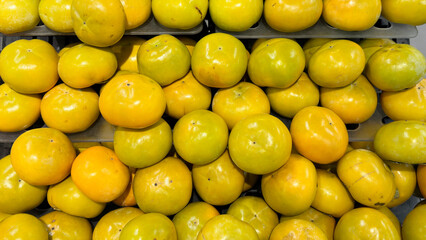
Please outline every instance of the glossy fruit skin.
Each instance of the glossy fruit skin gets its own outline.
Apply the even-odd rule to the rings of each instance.
[[[332,38],[310,38],[303,46],[303,50],[305,55],[306,65],[306,67],[304,68],[308,69],[308,67],[310,59],[315,52],[324,44],[333,40]]]
[[[349,2],[344,0],[324,0],[324,7],[322,15],[325,21],[330,25],[336,28],[346,31],[363,31],[373,27],[379,18],[381,13],[382,7],[381,0],[358,0]]]
[[[239,197],[243,190],[244,180],[245,182],[243,171],[236,166],[232,161],[227,150],[219,158],[205,165],[193,165],[192,171],[194,186],[197,192],[204,201],[215,206],[229,204],[233,202]]]
[[[71,172],[71,176],[76,186],[87,196],[94,201],[99,202],[109,202],[119,197],[125,190],[130,180],[130,173],[128,167],[122,163],[114,152],[110,149],[103,146],[93,146],[80,153],[73,162]]]
[[[417,180],[418,185],[421,193],[424,198],[426,195],[426,165],[418,165],[416,172]]]
[[[212,19],[215,25],[223,30],[228,31],[232,31],[239,32],[248,30],[252,26],[261,18],[263,11],[263,0],[235,0],[231,1],[221,0],[209,0],[209,12]],[[240,16],[236,19],[235,16]]]
[[[297,215],[307,210],[312,203],[315,197],[317,189],[317,175],[315,167],[312,162],[300,155],[296,154],[292,154],[286,164],[276,171],[262,176],[262,180],[261,185],[263,197],[270,207],[282,215],[290,216]]]
[[[219,115],[208,110],[195,110],[181,117],[175,125],[173,131],[173,144],[178,154],[187,162],[200,165],[209,163],[213,161],[223,154],[227,146],[228,140],[228,129],[226,123]]]
[[[400,163],[389,161],[384,162],[390,167],[391,171],[394,176],[396,187],[398,194],[395,194],[395,198],[390,202],[386,205],[389,209],[390,208],[397,206],[403,203],[409,199],[413,194],[416,187],[416,171],[413,165],[405,163]]]
[[[5,132],[15,132],[23,130],[29,127],[35,123],[40,116],[40,111],[41,95],[37,94],[28,95],[19,93],[10,88],[8,84],[4,83],[0,85],[0,131]]]
[[[214,217],[209,220],[204,226],[198,235],[197,240],[205,240],[228,239],[236,239],[257,240],[259,239],[257,234],[255,230],[252,226],[247,223],[236,218],[231,215],[227,214],[223,214]]]
[[[139,73],[148,76],[157,82],[162,86],[168,85],[177,80],[183,77],[188,73],[190,66],[191,56],[186,46],[181,41],[169,34],[163,34],[145,41],[140,47],[137,54],[137,60]]]
[[[38,206],[45,199],[47,192],[47,186],[35,186],[31,185],[20,179],[13,168],[11,163],[11,159],[10,155],[0,158],[0,196],[2,196],[0,199],[0,212],[4,213],[13,214],[24,212],[28,211]]]
[[[106,204],[104,203],[99,203],[94,201],[89,198],[82,192],[78,188],[73,182],[71,177],[69,177],[58,184],[52,185],[48,188],[47,198],[49,205],[55,210],[59,210],[72,215],[80,217],[89,218],[93,218],[99,215],[105,208]]]
[[[32,0],[28,1],[24,0],[9,0],[7,1],[2,1],[0,4],[0,33],[9,34],[26,31],[34,28],[40,21],[38,8],[39,0]]]
[[[414,87],[417,83],[421,81],[426,72],[426,59],[421,52],[414,47],[407,44],[391,44],[393,45],[386,46],[375,52],[368,61],[365,67],[365,73],[370,82],[376,87],[384,91],[399,91],[408,88]]]
[[[204,19],[207,13],[208,5],[208,1],[206,0],[187,1],[183,0],[152,0],[152,11],[154,15],[156,20],[162,25],[169,28],[185,30],[193,28],[200,24]]]
[[[137,36],[124,36],[121,40],[112,46],[111,47],[112,52],[114,53],[117,59],[118,66],[118,70],[125,70],[134,72],[138,72],[137,53],[140,47],[146,40]]]
[[[291,124],[290,129],[291,136],[296,150],[302,155],[314,162],[324,164],[335,162],[343,156],[347,148],[348,142],[348,134],[344,122],[339,118],[337,114],[327,108],[315,106],[309,106],[299,111],[294,117]]]
[[[78,38],[83,42],[90,45],[98,47],[108,47],[118,42],[124,34],[126,25],[126,19],[125,12],[120,0],[73,0],[71,7],[71,15],[73,22],[73,29]]]
[[[125,225],[122,231],[120,236],[120,240],[126,240],[149,239],[158,239],[177,240],[177,236],[176,229],[172,221],[164,215],[159,213],[147,213],[134,218]]]
[[[40,0],[38,8],[40,18],[44,25],[46,25],[50,29],[54,31],[64,33],[68,33],[73,32],[73,24],[71,16],[71,5],[73,0]]]
[[[309,209],[298,215],[297,215],[290,217],[281,216],[280,218],[280,222],[283,222],[287,220],[294,219],[300,219],[308,221],[313,223],[321,229],[325,234],[329,240],[333,239],[334,230],[336,221],[335,220],[332,216],[327,215],[311,207]]]
[[[167,104],[166,109],[166,114],[171,117],[178,119],[186,114],[195,110],[205,109],[206,111],[210,106],[212,98],[212,94],[210,88],[202,84],[196,79],[191,70],[184,77],[163,88],[166,99]]]
[[[114,150],[121,162],[130,167],[139,168],[143,168],[157,163],[166,157],[172,146],[172,131],[168,123],[165,120],[161,119],[156,123],[149,127],[137,130],[119,127],[117,127],[114,133]]]
[[[204,226],[207,221],[214,217],[220,215],[216,208],[209,204],[205,202],[191,202],[183,209],[174,216],[172,220],[176,228],[178,239],[185,240],[189,240],[196,239],[198,234]]]
[[[238,39],[229,34],[221,33],[213,33],[204,37],[198,41],[193,50],[191,61],[191,68],[196,79],[206,86],[218,88],[225,88],[233,86],[241,80],[246,72],[248,59],[247,52],[243,43]]]
[[[364,52],[366,60],[367,63],[369,59],[376,51],[377,51],[383,47],[386,46],[391,45],[396,43],[393,40],[389,39],[378,39],[368,38],[360,41],[359,44],[362,48]]]
[[[280,115],[289,118],[293,118],[296,113],[305,107],[318,105],[320,99],[320,95],[319,90],[317,85],[311,81],[307,74],[303,72],[299,78],[294,84],[287,88],[267,88],[266,91],[272,109]]]
[[[120,0],[124,10],[126,19],[126,25],[125,29],[127,30],[136,28],[142,25],[143,24],[147,21],[151,14],[151,1],[147,0]]]
[[[418,240],[423,239],[426,235],[426,224],[425,217],[424,217],[426,213],[426,206],[425,204],[421,204],[413,209],[411,212],[409,212],[404,221],[402,225],[402,238],[405,240]]]
[[[229,129],[232,129],[235,124],[241,120],[249,116],[261,113],[270,114],[270,104],[268,98],[263,90],[257,86],[251,83],[247,82],[241,82],[236,85],[230,88],[223,89],[219,89],[214,96],[212,102],[212,111],[220,115],[224,119],[227,124]]]
[[[288,1],[278,0],[266,0],[264,4],[264,16],[267,23],[270,27],[278,31],[285,32],[295,32],[303,30],[308,28],[314,25],[318,21],[321,16],[321,13],[323,9],[323,2],[319,0],[310,0],[296,1],[292,0]]]
[[[70,215],[66,213],[58,211],[54,211],[46,214],[40,217],[39,219],[44,222],[47,226],[50,236],[55,240],[71,240],[75,239],[88,240],[92,240],[92,227],[90,223],[87,219]]]
[[[141,210],[146,213],[153,212],[157,212],[166,215],[171,215],[175,214],[184,208],[188,203],[190,199],[192,191],[192,184],[191,173],[183,161],[174,157],[168,157],[158,163],[149,167],[137,170],[134,181],[134,194],[138,205]]]
[[[360,76],[364,69],[365,63],[365,56],[361,47],[355,42],[347,40],[338,39],[326,43],[319,48],[311,57],[309,63],[308,73],[313,82],[322,87],[334,88],[339,87],[343,87],[353,82]]]
[[[144,128],[155,124],[162,116],[166,107],[166,101],[163,90],[159,84],[150,78],[146,76],[138,74],[123,74],[112,78],[103,88],[100,94],[99,105],[101,113],[105,120],[114,125],[122,127],[138,129]]]
[[[248,66],[248,74],[253,83],[261,87],[269,87],[286,88],[292,85],[301,75],[305,66],[305,59],[303,50],[297,42],[286,38],[274,38],[266,41],[260,44],[250,55]]]
[[[1,212],[0,213],[0,224],[1,222],[2,221],[6,218],[12,215],[13,214],[9,214]]]
[[[228,148],[231,158],[238,167],[249,173],[260,175],[270,173],[278,169],[286,163],[290,155],[292,144],[290,133],[284,123],[274,116],[267,114],[256,114],[239,121],[232,130],[229,136]]]
[[[386,215],[373,208],[361,207],[352,210],[343,215],[337,223],[334,235],[334,240],[353,239],[382,239],[397,240],[401,239],[399,234],[392,222]]]
[[[329,214],[337,218],[341,217],[345,213],[353,209],[354,207],[354,201],[350,194],[343,184],[335,174],[322,169],[317,169],[318,187],[314,201],[311,206],[324,213]]]
[[[344,155],[339,161],[337,167],[337,174],[352,196],[356,201],[366,206],[375,207],[385,206],[387,204],[395,197],[396,186],[393,174],[386,164],[373,152],[363,149],[356,149]]]
[[[58,80],[58,71],[57,67],[59,58],[55,49],[48,42],[37,39],[28,40],[24,39],[20,39],[4,47],[0,54],[0,75],[3,81],[9,85],[14,90],[20,93],[27,94],[33,94],[46,92],[54,86]]]
[[[100,113],[99,110],[99,96],[92,88],[76,89],[70,87],[63,83],[62,83],[49,90],[43,97],[41,104],[41,115],[45,124],[49,127],[57,129],[65,133],[73,133],[85,131],[97,120]]]
[[[361,123],[369,119],[375,112],[377,105],[377,94],[375,89],[363,75],[360,75],[355,81],[344,87],[338,88],[320,88],[320,96],[321,106],[328,108],[335,112],[346,124],[353,123]]]
[[[374,138],[374,148],[376,152],[382,159],[398,162],[414,164],[422,164],[426,163],[426,126],[425,122],[411,120],[405,121],[399,120],[401,121],[396,121],[383,125],[377,132]]]
[[[327,237],[323,231],[313,223],[305,220],[299,219],[289,219],[291,220],[286,220],[278,224],[273,230],[269,239],[272,240],[289,239],[293,240],[300,239],[306,240],[310,239],[315,240],[327,240]]]
[[[117,60],[110,48],[100,48],[84,44],[80,44],[71,48],[67,51],[63,53],[58,62],[58,69],[61,80],[69,86],[75,88],[86,88],[109,79],[114,74],[117,69]]]
[[[425,78],[411,88],[395,92],[382,91],[380,95],[380,100],[381,106],[385,114],[393,120],[395,121],[400,120],[411,120],[426,121],[426,78]]]
[[[398,23],[414,25],[414,26],[421,25],[426,23],[426,17],[424,13],[426,10],[426,2],[419,0],[385,0],[381,2],[383,7],[382,11],[382,15],[391,22]]]
[[[259,240],[268,240],[271,233],[273,229],[279,222],[277,214],[272,210],[262,198],[253,196],[245,196],[239,198],[231,204],[227,211],[227,213],[241,220],[250,224],[256,231],[259,237]]]
[[[35,217],[29,214],[24,213],[20,213],[8,217],[1,222],[0,223],[0,239],[8,240],[17,239],[31,239],[44,240],[48,240],[48,233],[47,226],[41,221]]]
[[[11,160],[13,167],[20,178],[32,185],[49,185],[57,183],[66,178],[69,174],[76,154],[71,142],[67,136],[58,130],[51,128],[37,128],[25,132],[18,137],[13,144],[11,150]]]
[[[119,239],[122,231],[126,224],[133,219],[143,214],[144,214],[140,209],[131,207],[122,207],[124,208],[119,208],[111,211],[104,215],[99,221],[96,225],[93,232],[93,240],[114,239]]]
[[[397,231],[399,236],[401,236],[401,224],[395,214],[387,207],[380,207],[375,210],[377,210],[386,215],[391,221],[395,227],[395,228]]]

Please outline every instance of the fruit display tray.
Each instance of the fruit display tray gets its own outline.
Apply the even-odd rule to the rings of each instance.
[[[385,123],[390,120],[384,113],[379,104],[378,105],[375,112],[372,117],[363,123],[357,124],[347,124],[347,127],[349,135],[349,141],[372,141],[377,130]],[[72,142],[112,142],[114,134],[115,127],[107,122],[101,115],[94,124],[84,132],[69,134],[68,135]],[[69,43],[74,42],[79,40],[74,36],[0,36],[0,51],[5,46],[18,39],[30,39],[35,38],[47,41],[53,45],[58,51]],[[27,130],[11,133],[5,132],[0,132],[0,143],[13,143],[18,136]],[[289,129],[292,119],[282,117],[272,112],[272,114],[282,120]],[[35,124],[26,130],[39,127],[47,127],[40,118]],[[394,39],[399,43],[409,43],[408,39],[402,38],[404,39]],[[0,85],[2,82],[0,78]]]
[[[203,29],[203,23],[202,23],[195,27],[191,29],[186,30],[172,29],[165,27],[158,23],[152,15],[145,23],[135,29],[127,30],[124,35],[158,35],[162,34],[181,35],[194,35],[200,33]],[[63,36],[76,35],[73,33],[62,33],[54,31],[42,24],[40,24],[34,28],[30,30],[9,35],[7,36]]]
[[[379,105],[372,117],[367,121],[360,124],[347,124],[349,136],[349,141],[373,141],[375,133],[388,119]],[[101,115],[94,124],[85,131],[79,133],[67,134],[72,142],[113,142],[115,127],[107,122]],[[4,132],[0,132],[0,143],[13,143],[18,136],[26,130],[22,131],[10,133]],[[281,117],[276,114],[271,113],[283,121],[285,125],[289,128],[291,123],[291,119]],[[29,129],[40,127],[48,127],[40,120],[31,127]]]
[[[350,32],[337,29],[327,24],[322,18],[313,26],[307,29],[297,32],[288,33],[280,32],[269,27],[264,18],[261,19],[261,20],[248,30],[243,32],[231,32],[225,31],[215,26],[215,31],[230,34],[240,39],[267,38],[275,38],[279,37],[290,38],[412,38],[417,36],[418,32],[416,27],[411,25],[392,23],[381,17],[374,26],[367,30],[363,31],[356,31]]]

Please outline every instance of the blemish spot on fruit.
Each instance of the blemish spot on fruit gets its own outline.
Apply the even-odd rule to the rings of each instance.
[[[382,203],[378,202],[373,205],[378,206],[384,206],[385,204],[386,203]]]
[[[20,180],[19,178],[18,182],[22,182],[21,178]]]
[[[367,200],[371,202],[372,201],[371,198],[367,198],[369,199]]]
[[[184,79],[183,81],[182,79],[181,83],[185,83]]]
[[[126,86],[130,86],[130,83],[127,83]]]
[[[50,139],[50,142],[54,142],[53,139]]]
[[[110,157],[110,160],[114,160],[114,158],[112,157]]]
[[[313,219],[309,219],[311,220],[309,221],[313,223],[315,221]]]
[[[157,186],[159,184],[155,183],[154,182],[154,186]]]
[[[272,7],[275,7],[276,5],[276,3],[272,4]]]
[[[257,218],[257,214],[254,214],[254,217]]]
[[[121,230],[123,229],[118,229],[119,232],[123,231]]]
[[[171,180],[168,182],[173,183],[173,181]]]
[[[206,179],[209,181],[210,181],[210,178]]]
[[[331,121],[330,123],[329,121],[329,125],[332,125]]]
[[[222,50],[222,47],[217,48],[220,50]]]
[[[27,49],[27,52],[31,52],[31,49]]]
[[[55,227],[52,227],[51,230],[54,231],[55,229]]]
[[[87,22],[83,21],[83,25],[86,25],[86,23]]]
[[[196,6],[195,8],[198,12],[200,15],[200,19],[202,19],[202,13],[200,9]]]

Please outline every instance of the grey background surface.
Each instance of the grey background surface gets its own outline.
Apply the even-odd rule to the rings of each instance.
[[[418,33],[417,37],[411,39],[410,41],[411,45],[412,45],[418,49],[426,56],[426,24],[419,26],[418,27],[417,25]]]

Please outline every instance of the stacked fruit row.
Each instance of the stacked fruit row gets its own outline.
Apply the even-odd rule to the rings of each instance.
[[[126,30],[134,29],[142,25],[149,19],[151,12],[159,23],[167,28],[187,30],[195,27],[204,21],[208,12],[214,24],[223,30],[237,32],[246,31],[260,20],[262,16],[270,27],[281,32],[297,32],[311,27],[322,17],[330,26],[347,31],[362,31],[371,28],[382,15],[391,22],[414,25],[421,25],[426,23],[426,18],[423,14],[426,10],[426,4],[420,0],[401,1],[397,0],[357,0],[350,3],[340,0],[314,0],[302,1],[252,0],[247,1],[235,0],[231,1],[223,0],[203,0],[189,1],[167,0],[124,0],[102,1],[65,0],[57,1],[52,0],[22,1],[5,1],[0,4],[0,33],[7,34],[17,33],[33,29],[41,21],[49,28],[59,33],[74,33],[84,42],[95,36],[104,38],[105,41],[93,41],[89,44],[105,47],[116,43],[123,35]]]
[[[3,106],[0,131],[15,132],[29,128],[41,115],[46,125],[68,133],[83,132],[94,123],[100,114],[112,125],[137,129],[148,127],[157,122],[164,115],[177,119],[193,110],[210,108],[224,119],[229,129],[246,116],[256,113],[270,113],[270,109],[285,118],[293,118],[303,107],[320,105],[333,111],[347,124],[364,122],[372,116],[376,109],[378,100],[375,88],[381,90],[380,103],[385,113],[393,120],[412,120],[425,121],[424,87],[425,81],[420,81],[426,70],[425,57],[411,45],[399,44],[387,39],[365,39],[358,43],[349,40],[311,39],[305,42],[303,48],[295,41],[283,38],[271,39],[260,39],[255,42],[250,54],[241,41],[227,34],[218,33],[208,35],[197,42],[187,38],[178,39],[170,35],[160,35],[147,40],[137,37],[126,37],[111,47],[101,48],[81,43],[74,43],[62,49],[58,54],[50,44],[41,40],[18,40],[5,47],[0,54],[0,75],[5,84],[1,85]],[[96,91],[102,83],[101,91]]]
[[[205,36],[197,42],[187,43],[169,35],[162,35],[146,40],[135,37],[126,37],[110,48],[100,48],[81,43],[64,48],[59,54],[46,42],[39,40],[19,40],[7,46],[0,54],[0,75],[3,79],[2,108],[1,127],[12,127],[4,131],[17,131],[30,126],[29,117],[19,109],[31,110],[35,119],[41,114],[48,127],[26,131],[13,144],[10,155],[0,160],[3,171],[1,188],[3,199],[1,213],[14,214],[1,222],[0,234],[35,234],[36,230],[21,230],[28,227],[38,229],[46,236],[46,227],[33,217],[21,213],[36,207],[46,198],[51,207],[58,210],[41,218],[48,224],[51,235],[60,234],[63,228],[59,220],[85,222],[82,227],[71,226],[69,231],[83,231],[90,239],[92,232],[85,219],[100,215],[109,201],[124,207],[105,215],[93,231],[94,240],[115,224],[114,234],[122,234],[121,239],[133,239],[134,234],[158,234],[159,229],[168,234],[168,239],[185,239],[182,235],[189,234],[198,239],[219,239],[218,235],[232,235],[239,239],[279,239],[289,234],[303,234],[307,228],[318,239],[345,239],[356,234],[370,236],[370,228],[380,227],[383,238],[400,239],[399,222],[394,223],[376,209],[392,214],[386,207],[393,207],[403,203],[413,194],[416,184],[416,164],[425,164],[425,85],[426,60],[419,51],[408,45],[396,44],[389,40],[365,40],[359,43],[347,40],[311,39],[302,47],[295,41],[283,38],[258,40],[249,54],[241,41],[227,34],[218,33]],[[386,125],[375,135],[374,149],[352,150],[344,123],[362,122],[370,117],[377,105],[377,96],[373,86],[382,90],[381,100],[388,114],[395,122]],[[93,146],[77,154],[65,133],[85,131],[100,114],[116,127],[113,150],[100,146]],[[425,223],[416,217],[425,213],[424,205],[415,209],[403,227],[403,236],[420,235]],[[253,185],[261,177],[259,197],[239,197]],[[418,165],[417,171],[420,190],[425,194],[425,167]],[[293,118],[290,129],[270,113],[270,108],[285,117]],[[190,203],[193,187],[204,203]],[[226,214],[219,215],[214,206],[229,206]],[[166,115],[177,120],[176,124],[162,120]],[[98,93],[93,89],[99,82],[103,84]],[[282,216],[282,223],[278,224],[278,213]],[[365,226],[367,219],[375,219]],[[173,222],[165,216],[174,216]],[[296,233],[296,229],[306,229]]]

